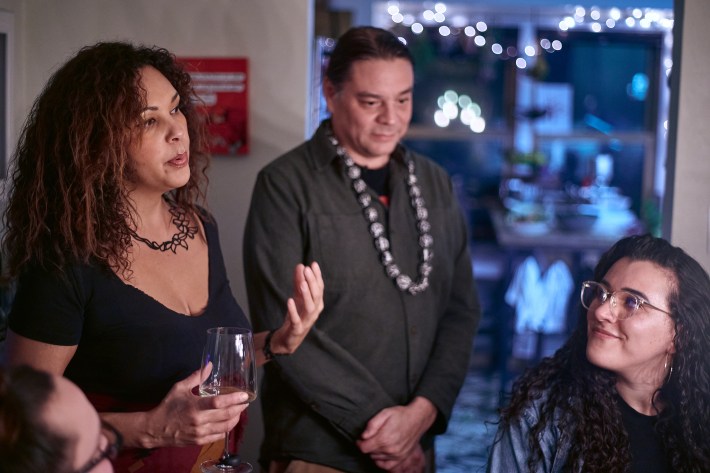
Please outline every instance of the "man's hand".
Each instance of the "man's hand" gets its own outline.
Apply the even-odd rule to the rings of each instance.
[[[410,452],[400,463],[384,462],[376,466],[392,473],[422,473],[425,471],[426,463],[426,459],[423,451],[420,445],[417,444],[412,452]]]
[[[369,455],[380,468],[392,471],[420,471],[418,470],[401,470],[395,468],[402,463],[402,466],[418,464],[419,453],[423,454],[419,445],[420,439],[433,423],[436,418],[437,412],[433,404],[428,400],[422,397],[418,397],[406,406],[399,406],[383,409],[371,419],[357,444],[362,452]]]

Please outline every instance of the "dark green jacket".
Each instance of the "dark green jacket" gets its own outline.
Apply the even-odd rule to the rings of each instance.
[[[281,326],[287,299],[292,293],[293,268],[299,263],[319,262],[325,283],[325,308],[312,332],[293,356],[278,358],[267,366],[261,395],[266,435],[262,450],[262,463],[281,458],[296,458],[354,472],[377,471],[374,465],[354,444],[370,418],[386,407],[406,404],[416,396],[428,398],[438,409],[438,419],[421,443],[426,447],[432,444],[434,434],[443,433],[467,370],[472,341],[481,313],[473,280],[465,222],[447,173],[432,161],[411,153],[432,226],[434,257],[429,289],[415,296],[400,292],[386,275],[342,162],[329,142],[322,123],[313,138],[266,166],[259,174],[253,194],[244,240],[244,261],[251,318],[257,331]],[[387,227],[394,257],[401,270],[416,279],[419,259],[418,235],[405,181],[407,171],[401,156],[408,151],[401,147],[394,153],[390,179],[390,209],[379,208],[380,215],[388,215]]]

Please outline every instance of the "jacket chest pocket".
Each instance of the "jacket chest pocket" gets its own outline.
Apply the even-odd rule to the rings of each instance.
[[[324,281],[327,281],[327,290],[337,290],[345,288],[349,283],[353,284],[360,278],[374,270],[384,271],[379,262],[379,257],[368,229],[368,224],[364,219],[360,212],[355,214],[337,215],[313,215],[313,233],[316,237],[313,241],[312,251],[314,259],[322,263]]]

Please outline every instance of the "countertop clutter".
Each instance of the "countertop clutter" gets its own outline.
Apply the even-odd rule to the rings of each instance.
[[[500,205],[495,205],[490,209],[491,217],[499,244],[506,246],[570,247],[605,248],[623,236],[643,231],[642,224],[631,208],[631,199],[623,195],[618,188],[605,186],[594,185],[582,187],[569,187],[564,190],[552,190],[544,189],[534,183],[528,183],[521,180],[509,179],[501,187]]]

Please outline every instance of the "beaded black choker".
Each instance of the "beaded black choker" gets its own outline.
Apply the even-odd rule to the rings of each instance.
[[[178,232],[173,235],[171,239],[162,243],[155,242],[140,236],[131,228],[130,233],[133,238],[149,247],[150,249],[163,252],[168,251],[175,253],[179,246],[188,249],[187,238],[194,239],[198,230],[197,226],[190,226],[185,209],[177,206],[171,205],[169,209],[170,214],[173,215],[172,223],[177,227]]]
[[[432,269],[431,263],[433,256],[433,238],[429,232],[431,227],[428,218],[428,212],[417,181],[414,163],[410,160],[406,160],[408,172],[406,180],[409,192],[411,206],[416,216],[418,233],[418,242],[421,249],[418,268],[419,274],[417,281],[413,281],[411,277],[403,273],[395,263],[394,258],[390,250],[390,243],[385,234],[385,226],[380,220],[379,212],[372,204],[372,197],[367,190],[367,185],[361,177],[361,170],[347,153],[344,147],[340,146],[338,140],[330,131],[328,135],[330,142],[336,149],[336,153],[343,161],[347,169],[347,174],[352,182],[352,187],[362,208],[365,219],[368,223],[370,232],[382,264],[388,277],[392,279],[400,290],[415,295],[425,291],[429,285],[428,277]]]

